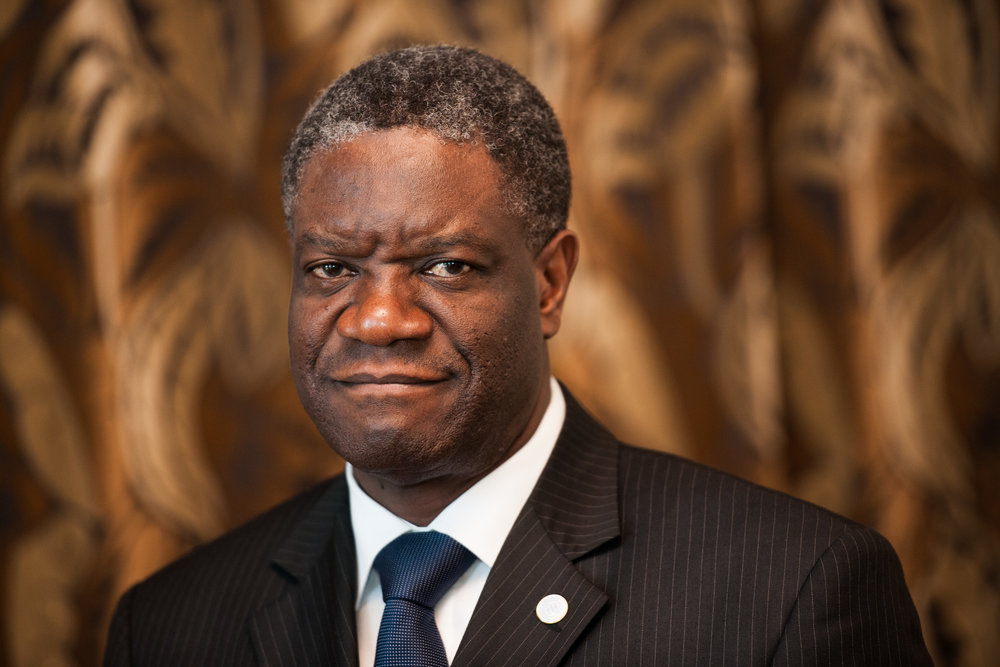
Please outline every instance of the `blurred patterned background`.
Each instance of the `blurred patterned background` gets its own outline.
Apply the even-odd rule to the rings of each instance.
[[[341,467],[300,409],[288,372],[285,321],[289,270],[279,198],[279,161],[292,129],[319,87],[371,54],[414,42],[449,42],[475,46],[512,63],[538,84],[561,116],[575,177],[571,224],[582,236],[585,254],[553,352],[557,374],[624,439],[678,452],[833,508],[882,530],[897,548],[939,666],[1000,665],[1000,138],[1000,11],[995,0],[76,0],[3,0],[0,20],[0,665],[97,665],[113,602],[126,586],[184,551]]]

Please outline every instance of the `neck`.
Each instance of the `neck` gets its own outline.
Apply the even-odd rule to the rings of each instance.
[[[372,473],[354,468],[354,477],[361,489],[374,500],[397,516],[417,526],[427,526],[441,511],[492,470],[491,469],[471,478],[438,478],[415,484],[398,484]]]
[[[535,432],[548,407],[551,396],[549,385],[547,380],[541,387],[541,395],[529,417],[525,426],[497,460],[478,470],[459,474],[433,475],[416,480],[401,480],[393,475],[353,468],[354,477],[361,489],[370,497],[397,516],[417,526],[426,526],[449,505],[466,491],[502,464],[524,446]]]

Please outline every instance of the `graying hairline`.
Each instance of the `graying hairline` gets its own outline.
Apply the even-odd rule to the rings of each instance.
[[[292,210],[297,202],[301,186],[301,179],[306,166],[317,153],[333,149],[351,141],[361,135],[374,131],[370,123],[348,120],[339,121],[331,126],[326,125],[318,126],[317,130],[321,138],[309,148],[297,154],[297,161],[292,176],[292,192],[282,192],[282,198],[287,230],[290,234],[292,230]]]

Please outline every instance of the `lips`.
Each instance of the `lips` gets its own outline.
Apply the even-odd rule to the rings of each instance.
[[[354,372],[336,375],[333,379],[337,382],[348,385],[417,385],[437,383],[446,380],[447,376],[437,373],[426,373],[378,371],[374,372]]]
[[[446,382],[451,376],[440,372],[391,369],[366,369],[336,374],[333,375],[334,385],[346,396],[352,396],[366,401],[372,399],[384,400],[415,399],[422,396],[428,397]]]

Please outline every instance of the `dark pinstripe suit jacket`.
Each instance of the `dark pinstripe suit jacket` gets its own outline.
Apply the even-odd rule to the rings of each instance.
[[[885,539],[869,529],[811,505],[675,457],[621,445],[567,395],[567,421],[549,463],[501,550],[455,659],[455,665],[930,665],[898,559]],[[356,665],[355,612],[356,571],[345,481],[340,476],[186,556],[129,591],[120,602],[110,631],[106,665]],[[534,614],[539,598],[557,592],[569,600],[569,614],[556,625],[543,625]]]

